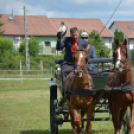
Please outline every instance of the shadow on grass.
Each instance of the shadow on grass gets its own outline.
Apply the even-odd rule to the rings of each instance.
[[[43,130],[45,131],[41,130],[24,130],[20,131],[20,134],[50,134],[50,130]],[[91,134],[97,134],[97,133],[101,134],[105,134],[113,131],[111,130],[112,131],[105,129],[101,130],[103,129],[99,130],[94,130],[90,131],[93,133]],[[60,129],[58,133],[61,134],[73,134],[73,130],[69,129],[62,129],[64,130]]]
[[[43,130],[45,131],[41,130],[25,130],[23,131],[24,130],[20,131],[20,134],[50,134],[50,130]],[[65,130],[59,130],[59,132],[57,133],[62,134],[70,134],[74,132],[71,130],[63,129]]]

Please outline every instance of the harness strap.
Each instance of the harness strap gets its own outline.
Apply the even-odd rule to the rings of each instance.
[[[66,90],[67,92],[69,87],[70,82],[75,76],[76,75],[72,75],[69,80],[66,87],[65,88],[65,92],[66,94]],[[72,85],[71,83],[71,88],[69,89],[72,89]]]
[[[125,91],[134,90],[134,85],[128,85],[123,87],[119,86],[121,87],[116,87],[112,88],[107,86],[106,89],[107,90],[114,91]],[[112,89],[113,90],[111,90],[111,89]]]
[[[123,87],[132,81],[133,77],[133,73],[132,76],[130,80],[128,82],[124,83],[121,82],[121,78],[120,80],[121,84],[121,87]],[[120,77],[119,76],[119,78],[120,78]]]
[[[95,92],[92,90],[83,89],[83,90],[74,89],[72,90],[66,91],[67,94],[74,95],[95,95]]]

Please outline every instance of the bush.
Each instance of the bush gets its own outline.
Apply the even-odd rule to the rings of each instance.
[[[29,55],[34,57],[38,56],[39,50],[39,39],[35,37],[31,37],[28,41],[29,51]],[[25,41],[23,40],[20,44],[19,52],[24,56],[25,56]]]
[[[25,43],[23,40],[21,43],[19,51],[16,51],[13,47],[13,41],[5,38],[0,38],[0,69],[7,70],[19,70],[20,68],[20,59],[22,62],[22,69],[24,70],[26,69],[25,54]],[[50,55],[40,56],[38,55],[39,49],[38,51],[39,45],[39,40],[37,38],[33,37],[32,36],[29,40],[29,44],[30,60],[30,69],[33,70],[37,70],[41,69],[40,62],[42,59],[43,63],[43,68],[50,69],[54,66],[55,66],[55,59],[62,59],[63,57],[64,56],[54,55]]]
[[[5,51],[10,51],[8,52],[13,53],[13,40],[5,38],[1,38],[0,36],[0,62],[2,58],[2,56],[3,56]]]

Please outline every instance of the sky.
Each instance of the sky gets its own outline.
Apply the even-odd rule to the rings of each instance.
[[[45,15],[50,18],[99,18],[108,28],[114,20],[134,20],[134,10],[133,6],[134,4],[134,0],[4,0],[0,0],[0,14],[11,14],[13,8],[13,14],[16,15],[24,15],[24,11],[23,8],[25,5],[26,9],[26,15]],[[111,19],[110,18],[114,11],[118,5],[120,1],[121,1],[121,4],[120,5]],[[110,20],[108,23],[109,18]]]

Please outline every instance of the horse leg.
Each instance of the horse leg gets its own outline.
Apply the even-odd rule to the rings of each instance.
[[[74,121],[74,117],[72,111],[71,113],[72,110],[70,104],[68,103],[69,112],[70,116],[70,119],[73,130],[74,134],[76,134],[75,126]]]
[[[134,103],[130,106],[131,112],[131,118],[129,123],[129,127],[131,130],[131,134],[133,134],[133,130],[134,124],[133,125],[134,121]]]
[[[76,109],[73,107],[71,107],[70,112],[71,119],[71,123],[73,128],[74,134],[81,133],[81,126],[80,128],[81,123],[79,118],[78,115],[77,109]],[[75,125],[77,127],[75,130]]]
[[[110,111],[112,115],[112,116],[113,126],[114,124],[114,100],[113,102],[111,96],[109,99],[108,97]]]
[[[122,121],[126,112],[127,108],[126,106],[126,108],[122,108],[120,111],[120,119],[119,117],[120,121],[120,130],[121,128]]]
[[[91,123],[90,122],[92,114],[94,110],[94,104],[92,103],[89,107],[87,111],[87,127],[86,125],[87,134],[90,134],[91,130]]]
[[[82,108],[81,113],[81,117],[82,129],[82,134],[84,134],[84,130],[85,132],[84,127],[84,118],[85,112]]]
[[[120,107],[118,105],[114,104],[114,112],[113,110],[114,114],[113,112],[114,118],[114,122],[115,134],[120,134],[120,114],[119,116],[120,112]]]

